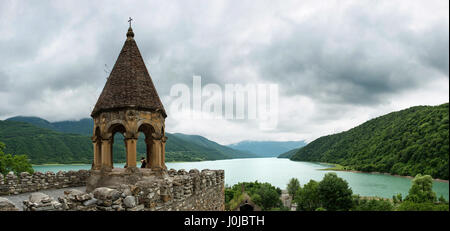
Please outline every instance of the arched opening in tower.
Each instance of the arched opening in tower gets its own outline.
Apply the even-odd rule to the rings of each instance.
[[[121,124],[111,125],[111,143],[112,141],[111,148],[111,165],[112,167],[114,163],[125,163],[127,159],[127,155],[125,137],[126,130],[124,126]],[[122,167],[126,167],[126,164],[122,164],[125,165]]]
[[[141,125],[140,125],[138,129],[139,134],[138,141],[138,153],[141,155],[139,159],[140,161],[142,156],[145,160],[146,161],[145,168],[150,168],[155,165],[156,159],[153,143],[153,135],[155,131],[153,127],[153,126],[150,125],[145,123]]]
[[[251,205],[247,203],[240,206],[240,211],[254,211],[254,207]]]

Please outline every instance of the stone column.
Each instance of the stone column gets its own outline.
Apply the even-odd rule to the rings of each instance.
[[[159,139],[153,139],[152,149],[151,158],[151,162],[150,162],[152,170],[153,169],[160,169],[162,168],[161,161],[161,140]]]
[[[165,164],[165,148],[166,142],[168,138],[165,136],[163,136],[161,140],[162,141],[161,154],[161,163],[163,168],[166,169],[167,169],[167,166]]]
[[[110,150],[109,166],[111,166],[112,169],[113,167],[113,148],[114,140],[114,136],[112,136],[110,140],[110,147],[109,152]]]
[[[146,159],[147,163],[146,168],[151,168],[151,164],[150,164],[152,161],[152,142],[153,144],[151,137],[148,137],[147,134],[145,139],[146,147]]]
[[[101,145],[101,168],[112,169],[113,165],[112,167],[112,143],[111,139],[103,139]]]
[[[92,167],[95,171],[96,170],[100,169],[101,165],[101,154],[102,156],[101,149],[101,141],[99,140],[95,140],[94,142],[93,140],[94,154],[94,163]]]
[[[126,153],[127,163],[127,167],[136,167],[137,148],[137,139],[131,138],[127,138],[125,139],[126,145]]]

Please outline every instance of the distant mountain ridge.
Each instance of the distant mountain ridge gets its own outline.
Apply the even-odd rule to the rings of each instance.
[[[290,158],[299,151],[300,148],[296,148],[286,152],[279,155],[278,158]]]
[[[246,140],[248,141],[243,141],[238,143],[227,145],[229,147],[235,149],[252,153],[258,156],[265,157],[276,157],[285,152],[289,151],[293,149],[302,147],[306,145],[306,141],[250,141]]]
[[[77,121],[72,121],[50,122],[44,119],[37,117],[32,117],[16,116],[0,122],[0,142],[6,143],[6,153],[23,154],[27,154],[30,158],[33,164],[56,163],[92,163],[92,143],[90,137],[92,135],[93,121],[88,118]],[[190,161],[213,160],[239,158],[254,158],[256,156],[247,152],[237,150],[224,146],[200,136],[181,134],[174,134],[166,133],[168,140],[166,146],[166,161]],[[121,134],[116,133],[113,148],[113,157],[115,162],[125,162],[125,157],[123,138]],[[138,155],[144,156],[146,148],[143,135],[140,135],[137,146]]]
[[[60,132],[84,135],[92,135],[94,123],[92,118],[84,118],[80,120],[73,120],[54,122],[50,122],[44,119],[38,117],[26,116],[17,116],[6,119],[6,121],[14,121],[30,123],[36,126],[49,129]]]
[[[369,172],[384,172],[393,174],[414,176],[420,173],[430,175],[434,178],[449,179],[449,103],[436,106],[417,106],[384,115],[366,122],[347,131],[336,134],[320,137],[297,151],[290,159],[297,161],[312,161],[334,163],[346,166],[352,169]]]

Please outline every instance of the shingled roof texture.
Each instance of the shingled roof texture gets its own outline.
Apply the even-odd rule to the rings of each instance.
[[[142,110],[146,110],[155,111],[160,110],[164,117],[166,117],[165,110],[152,81],[144,62],[134,38],[134,34],[130,28],[127,34],[127,38],[117,60],[101,94],[91,114],[92,117],[103,111],[109,111],[120,110],[126,108],[136,108]]]

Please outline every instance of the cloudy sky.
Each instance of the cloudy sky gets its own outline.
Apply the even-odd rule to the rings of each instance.
[[[321,136],[346,130],[372,118],[394,111],[417,105],[436,105],[447,102],[449,97],[449,2],[444,0],[434,1],[250,1],[243,0],[233,1],[128,1],[121,3],[106,1],[17,1],[1,0],[0,8],[0,120],[18,115],[39,116],[50,121],[73,120],[89,117],[108,75],[105,71],[112,68],[124,42],[130,16],[134,18],[133,27],[137,43],[155,85],[168,113],[165,131],[202,135],[224,145],[244,140],[302,140],[311,141]],[[168,110],[175,97],[170,96],[171,86],[182,83],[192,86],[192,75],[202,76],[202,84],[214,83],[223,87],[226,83],[237,84],[277,84],[279,88],[279,110],[278,127],[269,131],[263,131],[254,120],[209,120],[175,119]]]

